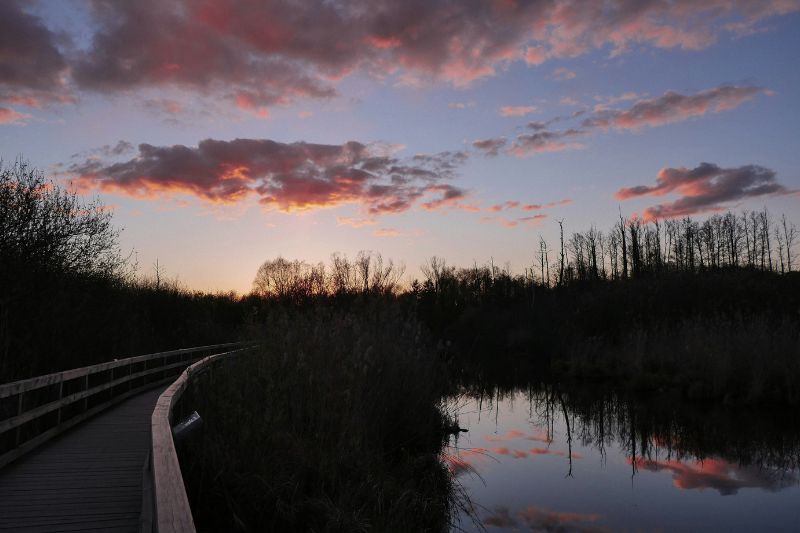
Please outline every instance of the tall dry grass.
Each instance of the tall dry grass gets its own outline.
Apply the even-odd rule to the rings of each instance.
[[[439,457],[450,421],[442,410],[440,361],[428,347],[420,327],[392,301],[365,300],[356,310],[343,311],[321,306],[305,311],[275,308],[262,332],[263,347],[259,353],[213,371],[187,399],[189,408],[198,410],[205,421],[204,434],[183,451],[185,477],[197,523],[204,530],[345,531],[446,531],[458,503],[450,474]]]

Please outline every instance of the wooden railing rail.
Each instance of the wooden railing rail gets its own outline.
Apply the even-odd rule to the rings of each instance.
[[[195,533],[195,527],[181,472],[172,432],[173,416],[177,404],[193,377],[210,369],[211,365],[224,358],[229,359],[234,356],[243,354],[255,349],[258,345],[252,345],[225,353],[214,354],[204,358],[188,367],[159,397],[151,421],[151,432],[152,444],[149,460],[149,476],[146,475],[146,481],[151,483],[151,487],[146,487],[144,492],[152,495],[152,502],[144,502],[144,507],[151,503],[152,509],[143,508],[143,516],[149,516],[142,524],[142,531],[161,533]]]
[[[241,347],[245,343],[226,343],[221,344],[175,350],[132,357],[46,375],[0,385],[0,467],[11,462],[67,429],[101,411],[139,392],[174,379],[177,371],[210,354]]]

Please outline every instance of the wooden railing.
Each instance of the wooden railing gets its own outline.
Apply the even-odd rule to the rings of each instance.
[[[210,370],[216,362],[249,352],[258,347],[252,344],[246,347],[224,353],[210,355],[191,365],[159,396],[151,421],[151,432],[152,444],[149,461],[145,474],[145,483],[142,519],[142,531],[161,533],[195,533],[195,528],[180,468],[172,433],[173,419],[178,403],[193,377]]]
[[[0,385],[0,468],[60,433],[84,420],[133,395],[162,383],[173,381],[179,372],[195,361],[212,354],[243,346],[241,342],[182,349],[138,356],[65,371]]]

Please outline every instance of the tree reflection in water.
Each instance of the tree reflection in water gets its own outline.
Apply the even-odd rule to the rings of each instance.
[[[774,409],[688,403],[669,393],[648,396],[626,395],[595,387],[569,387],[546,383],[524,386],[473,385],[461,386],[448,403],[462,426],[471,429],[466,438],[456,436],[446,454],[449,465],[472,497],[483,528],[530,528],[549,531],[603,531],[614,516],[600,516],[592,502],[573,497],[570,508],[551,508],[534,500],[510,506],[498,501],[482,501],[474,492],[497,494],[506,491],[504,476],[512,483],[527,483],[508,498],[519,499],[521,493],[534,494],[548,484],[551,494],[560,491],[554,468],[561,469],[560,479],[568,478],[567,492],[586,484],[608,483],[626,467],[632,484],[641,475],[670,476],[672,489],[731,497],[746,489],[760,489],[774,494],[790,488],[797,490],[800,483],[800,424],[791,413]],[[639,493],[650,489],[648,479],[628,488]],[[607,494],[595,497],[609,506]],[[660,505],[655,501],[643,501],[643,507]],[[564,461],[560,463],[533,463],[537,461]],[[684,512],[677,501],[676,514]],[[685,519],[692,523],[690,511]]]

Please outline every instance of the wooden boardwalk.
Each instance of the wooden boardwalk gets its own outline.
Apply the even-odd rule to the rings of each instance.
[[[159,387],[136,395],[88,420],[15,462],[0,470],[0,531],[44,532],[69,531],[139,531],[142,503],[143,469],[151,444],[151,417],[158,398],[167,386]]]

